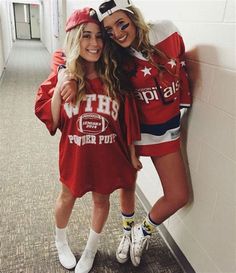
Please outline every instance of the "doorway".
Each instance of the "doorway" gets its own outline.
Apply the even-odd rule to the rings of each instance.
[[[27,40],[36,39],[40,39],[40,28],[39,9],[39,5],[35,4],[29,4],[13,3],[13,4],[15,23],[16,39],[22,39]]]

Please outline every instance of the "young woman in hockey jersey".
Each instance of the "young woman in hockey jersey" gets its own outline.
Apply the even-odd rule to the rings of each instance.
[[[127,262],[129,255],[134,266],[139,266],[142,252],[155,228],[187,203],[189,198],[189,191],[185,168],[180,149],[180,120],[181,112],[190,107],[191,101],[184,59],[184,43],[176,27],[170,21],[163,21],[152,24],[146,24],[138,9],[130,4],[130,0],[112,0],[108,1],[102,1],[97,10],[97,15],[102,23],[111,43],[109,48],[120,55],[120,65],[125,67],[133,85],[140,116],[141,140],[135,142],[137,154],[141,156],[150,156],[161,181],[164,196],[157,200],[146,217],[141,224],[133,225],[134,221],[135,199],[133,190],[122,189],[120,197],[124,229],[124,235],[116,252],[117,260],[121,263]]]
[[[134,100],[127,92],[121,92],[123,84],[118,82],[114,72],[111,68],[110,59],[103,57],[104,44],[99,21],[91,17],[92,9],[84,8],[73,13],[68,20],[66,26],[66,40],[64,52],[58,51],[54,57],[57,58],[60,54],[66,57],[66,70],[77,86],[76,100],[73,104],[65,101],[68,96],[62,85],[67,79],[64,73],[58,75],[53,72],[45,82],[39,87],[35,107],[35,112],[39,119],[45,123],[50,133],[54,135],[58,128],[61,132],[59,158],[60,180],[62,184],[62,188],[56,202],[55,212],[56,228],[56,246],[61,264],[68,269],[75,267],[75,273],[85,273],[90,271],[97,251],[99,238],[109,212],[109,194],[118,188],[127,189],[133,188],[136,175],[136,170],[140,168],[140,163],[134,152],[133,141],[140,139],[139,123]],[[76,198],[81,196],[90,191],[92,192],[93,204],[91,227],[86,247],[77,265],[75,257],[68,244],[66,233],[66,229]]]

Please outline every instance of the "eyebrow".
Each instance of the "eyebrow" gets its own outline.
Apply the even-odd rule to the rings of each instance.
[[[122,17],[121,17],[115,21],[113,25],[117,24],[120,20],[126,20]],[[112,28],[109,26],[104,26],[105,29]]]
[[[93,32],[91,31],[87,31],[89,30],[85,31],[87,30],[83,31],[83,34],[91,34]],[[98,32],[94,33],[96,34],[102,34],[102,32],[100,31]]]

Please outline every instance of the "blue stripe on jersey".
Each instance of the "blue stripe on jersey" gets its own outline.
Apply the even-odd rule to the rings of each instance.
[[[180,114],[178,114],[178,115],[174,117],[166,122],[162,124],[149,125],[143,124],[140,125],[141,133],[147,133],[153,135],[160,136],[165,134],[168,130],[176,128],[180,126]]]

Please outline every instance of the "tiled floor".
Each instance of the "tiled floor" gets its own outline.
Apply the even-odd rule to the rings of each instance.
[[[0,273],[57,273],[68,272],[61,267],[58,260],[54,244],[54,223],[53,212],[55,199],[59,191],[57,158],[58,160],[58,146],[59,134],[51,138],[44,125],[39,122],[34,115],[34,103],[36,91],[39,85],[48,76],[50,58],[48,53],[40,42],[32,41],[17,41],[14,45],[6,70],[0,82],[0,198],[1,202],[0,209]],[[183,271],[176,261],[158,232],[152,236],[151,243],[148,251],[143,256],[141,264],[138,268],[134,268],[130,262],[121,266],[115,259],[115,252],[122,231],[119,210],[118,192],[111,195],[111,211],[103,233],[98,253],[91,273],[182,273]],[[74,253],[79,258],[85,245],[90,221],[90,212],[91,196],[88,194],[76,202],[68,229],[69,240]],[[138,221],[145,215],[145,211],[137,200],[136,216]]]

